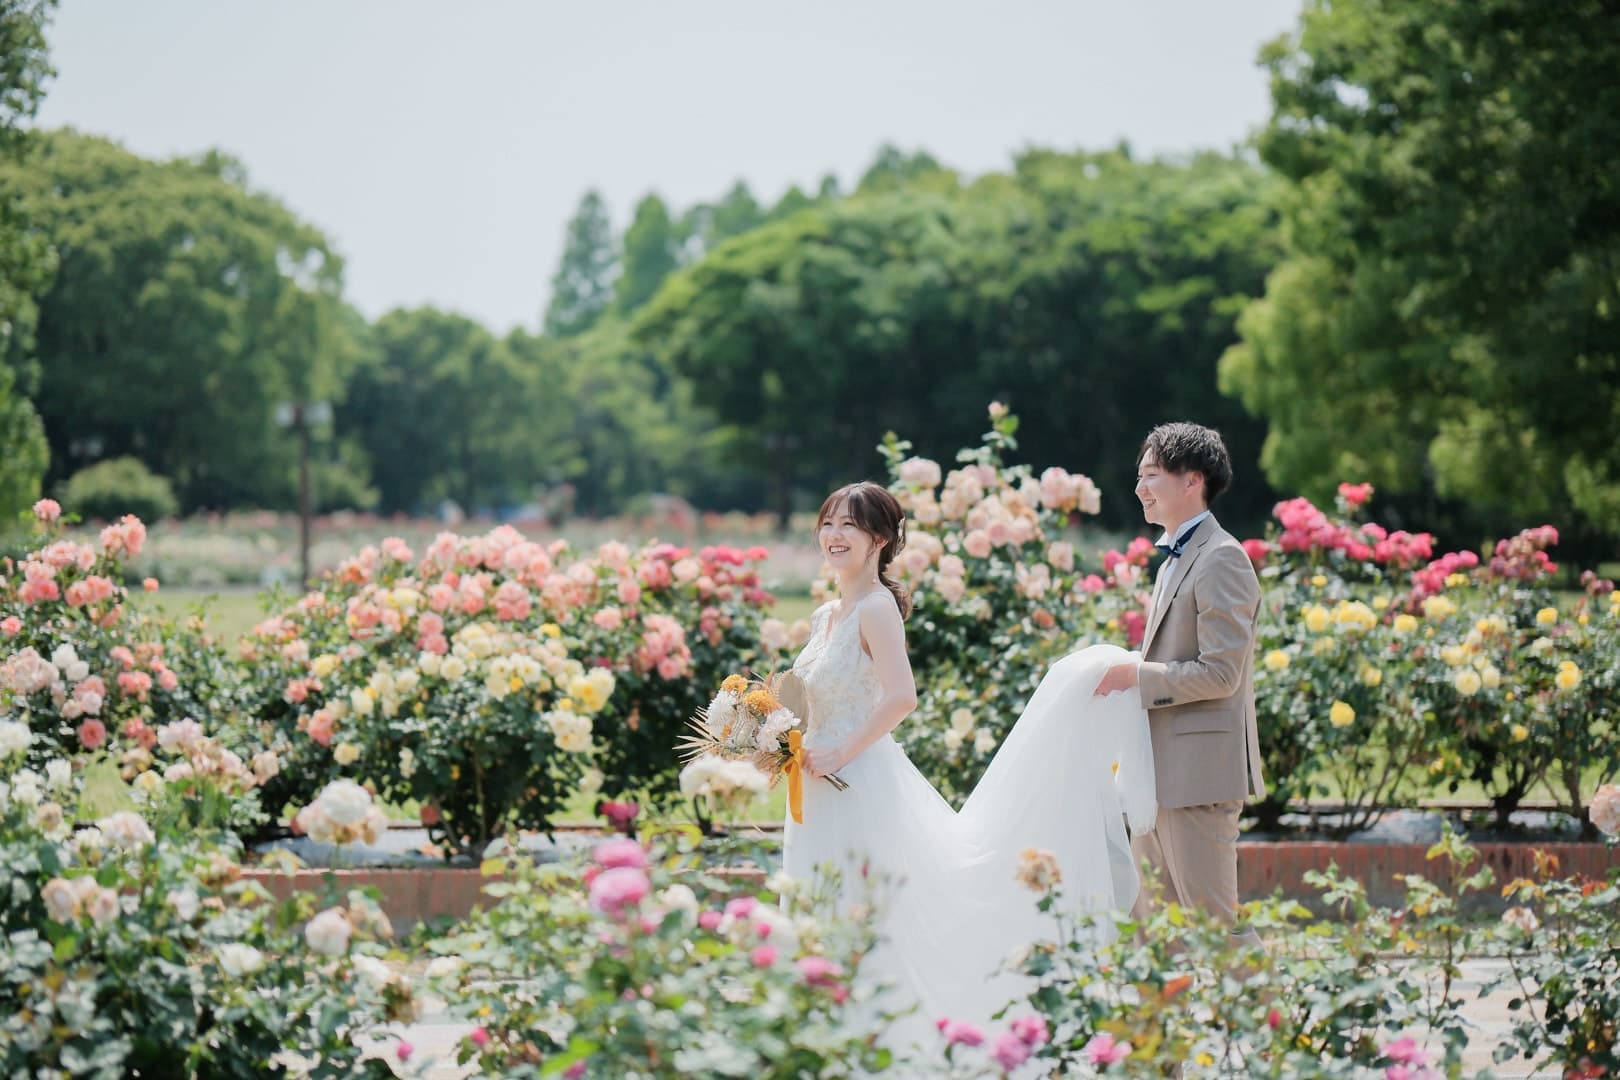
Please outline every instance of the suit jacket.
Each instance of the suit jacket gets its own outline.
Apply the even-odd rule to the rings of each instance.
[[[1201,523],[1178,558],[1165,571],[1169,576],[1150,615],[1143,643],[1139,679],[1142,701],[1148,712],[1159,806],[1171,809],[1265,796],[1260,763],[1253,682],[1256,625],[1260,606],[1259,582],[1245,549],[1211,517]]]

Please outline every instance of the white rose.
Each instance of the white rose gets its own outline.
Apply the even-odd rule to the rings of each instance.
[[[443,660],[439,654],[425,651],[419,654],[418,663],[418,668],[423,675],[436,676],[440,673]]]
[[[61,759],[54,759],[46,764],[46,786],[54,791],[67,786],[71,779],[72,767],[68,761]]]
[[[26,750],[32,742],[32,732],[26,724],[10,720],[0,720],[0,759]]]
[[[346,953],[352,933],[352,926],[342,910],[333,908],[321,912],[311,919],[305,929],[305,940],[309,947],[319,953],[329,956],[339,956]]]
[[[358,760],[361,755],[359,748],[355,744],[348,742],[343,742],[334,748],[333,757],[337,764],[344,766],[351,764]]]
[[[154,842],[155,837],[149,826],[139,815],[129,811],[121,811],[100,820],[97,824],[101,831],[112,844],[124,850],[132,850]]]
[[[699,908],[699,903],[693,890],[688,885],[677,883],[667,887],[660,895],[660,903],[668,909],[681,911],[695,915]]]
[[[194,890],[186,888],[170,894],[167,899],[168,904],[182,922],[189,923],[194,919],[200,907],[199,897]]]
[[[358,825],[365,817],[372,804],[371,795],[365,788],[351,780],[340,779],[330,782],[317,798],[315,806],[337,826]]]
[[[18,772],[13,778],[11,794],[11,799],[19,805],[30,809],[38,805],[41,800],[40,777],[31,770],[25,769]]]
[[[414,754],[409,747],[401,749],[399,755],[399,772],[402,777],[408,779],[415,775],[417,768]]]
[[[352,691],[349,697],[351,707],[357,716],[369,716],[373,710],[375,702],[373,696],[364,688]]]
[[[53,878],[41,889],[41,897],[46,907],[48,917],[55,922],[66,923],[75,921],[77,917],[78,891],[73,882],[62,878]]]
[[[974,751],[982,756],[993,752],[997,746],[997,741],[993,733],[987,729],[980,729],[974,738]]]
[[[106,845],[106,839],[104,835],[99,829],[92,826],[76,831],[70,840],[70,844],[81,857],[90,857],[102,851]]]
[[[255,972],[263,966],[264,956],[257,948],[241,943],[233,942],[217,946],[216,953],[221,967],[230,977],[237,978]]]
[[[947,751],[954,753],[961,748],[965,739],[964,734],[952,728],[947,730],[944,734],[943,740]]]
[[[428,978],[445,978],[457,976],[465,965],[458,956],[437,956],[427,966],[425,973]]]
[[[972,712],[968,708],[959,707],[950,714],[950,728],[964,737],[972,732],[975,725]]]
[[[119,895],[110,888],[97,887],[90,895],[84,908],[97,925],[106,925],[116,919],[120,912]]]
[[[455,681],[466,675],[468,669],[466,663],[458,657],[452,656],[443,661],[439,671],[446,680]]]
[[[355,970],[366,983],[374,990],[382,990],[392,978],[392,974],[383,962],[374,957],[361,954],[353,957],[352,962]]]
[[[252,759],[252,770],[256,779],[261,785],[278,775],[280,766],[278,756],[274,751],[266,750],[255,754]]]

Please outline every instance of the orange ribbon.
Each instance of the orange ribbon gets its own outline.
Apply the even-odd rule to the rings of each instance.
[[[803,736],[801,731],[793,729],[788,732],[788,744],[790,755],[784,767],[788,782],[788,801],[790,813],[795,823],[802,824],[803,776],[805,768],[805,752],[802,745]]]

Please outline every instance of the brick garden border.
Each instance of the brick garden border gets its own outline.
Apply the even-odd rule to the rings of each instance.
[[[1303,883],[1304,873],[1337,864],[1344,874],[1363,882],[1374,905],[1398,906],[1405,891],[1396,875],[1419,874],[1434,880],[1443,870],[1425,859],[1430,844],[1308,841],[1239,841],[1239,895],[1247,899],[1269,896],[1274,890],[1315,907],[1318,894]],[[280,871],[248,868],[243,875],[263,884],[279,900],[298,892],[323,892],[330,882],[341,893],[354,888],[377,887],[384,908],[397,930],[404,931],[425,920],[465,918],[475,906],[489,907],[493,900],[482,895],[483,878],[476,867],[434,867]],[[1518,877],[1534,877],[1536,850],[1558,857],[1561,874],[1602,879],[1610,868],[1620,867],[1620,847],[1581,842],[1516,843],[1488,842],[1474,845],[1501,884]],[[1488,912],[1505,908],[1499,888],[1467,898],[1465,909]],[[757,870],[738,877],[759,877]]]

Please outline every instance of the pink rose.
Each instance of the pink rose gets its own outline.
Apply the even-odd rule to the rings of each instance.
[[[1373,491],[1373,484],[1365,483],[1354,485],[1347,483],[1341,483],[1338,487],[1338,494],[1351,506],[1361,506],[1369,499]]]
[[[714,932],[720,925],[724,917],[718,912],[711,909],[701,912],[698,917],[698,925],[706,931]]]
[[[1048,1025],[1044,1017],[1031,1014],[1013,1019],[1009,1024],[1009,1030],[1017,1037],[1031,1047],[1045,1043],[1050,1037]]]
[[[1006,1071],[1010,1072],[1021,1066],[1030,1057],[1031,1051],[1029,1045],[1009,1031],[1001,1034],[994,1043],[991,1052],[991,1057]]]
[[[159,590],[160,586],[159,580],[154,577],[146,577],[142,583],[144,591],[154,592]]]
[[[17,616],[10,616],[0,622],[0,632],[9,637],[13,637],[17,635],[22,628],[22,621]]]
[[[1080,585],[1082,590],[1088,593],[1097,593],[1102,591],[1106,588],[1106,584],[1103,578],[1095,574],[1089,574],[1081,581]]]
[[[685,672],[685,667],[680,657],[669,655],[660,660],[657,665],[658,674],[665,680],[673,680],[681,678]]]
[[[1094,1067],[1105,1068],[1122,1061],[1130,1055],[1132,1048],[1129,1043],[1116,1041],[1113,1036],[1103,1033],[1093,1037],[1083,1050]]]
[[[1589,810],[1592,824],[1607,836],[1620,836],[1620,788],[1613,784],[1605,784],[1600,786],[1592,799]]]
[[[741,919],[746,919],[753,913],[758,903],[756,898],[749,896],[733,898],[725,906],[724,912],[726,916]]]
[[[309,736],[321,746],[329,746],[334,733],[334,719],[330,713],[323,709],[316,712],[310,718],[307,729]]]
[[[967,1021],[955,1022],[946,1021],[941,1029],[948,1047],[959,1043],[971,1047],[976,1047],[982,1045],[984,1038],[983,1032],[975,1025]]]
[[[96,750],[106,742],[107,732],[105,726],[99,719],[88,719],[79,726],[77,733],[81,743],[87,750]]]
[[[966,587],[964,580],[960,577],[952,576],[940,577],[936,583],[936,588],[942,598],[948,603],[956,603],[965,595]]]
[[[931,488],[938,486],[941,480],[941,470],[939,465],[931,460],[919,457],[912,457],[903,462],[899,468],[899,478],[903,483],[913,486]]]
[[[627,606],[633,606],[640,601],[641,593],[640,586],[633,580],[625,579],[620,582],[617,592],[620,603]]]
[[[967,533],[963,540],[963,548],[969,556],[977,558],[987,558],[992,550],[992,544],[989,536],[983,530],[975,529]]]
[[[588,1059],[577,1062],[569,1067],[563,1074],[566,1080],[578,1080],[586,1074]]]
[[[438,825],[442,820],[442,815],[438,807],[432,803],[427,803],[422,805],[419,811],[419,818],[424,826],[431,827]]]
[[[606,606],[596,612],[591,619],[598,628],[608,631],[617,630],[622,624],[622,612],[617,606]]]
[[[1053,569],[1066,573],[1072,570],[1074,566],[1074,548],[1072,543],[1065,541],[1060,541],[1049,545],[1047,553],[1047,559]]]
[[[767,944],[762,944],[753,949],[750,955],[750,961],[756,968],[768,968],[775,963],[777,956],[775,948]]]
[[[822,987],[835,985],[843,974],[843,970],[840,965],[823,957],[811,955],[798,959],[796,966],[801,979],[808,985]]]
[[[52,499],[42,498],[33,505],[33,512],[37,520],[46,524],[53,524],[60,518],[61,510],[59,503]]]
[[[638,841],[628,839],[614,839],[599,844],[593,851],[593,859],[597,864],[605,869],[621,867],[632,867],[644,869],[647,865],[645,852]]]
[[[618,866],[600,873],[590,885],[589,902],[593,909],[615,916],[621,914],[625,908],[637,904],[649,894],[650,883],[646,875],[640,868],[632,866]]]
[[[467,1037],[472,1044],[480,1049],[486,1046],[490,1040],[486,1027],[480,1026],[474,1028]]]

